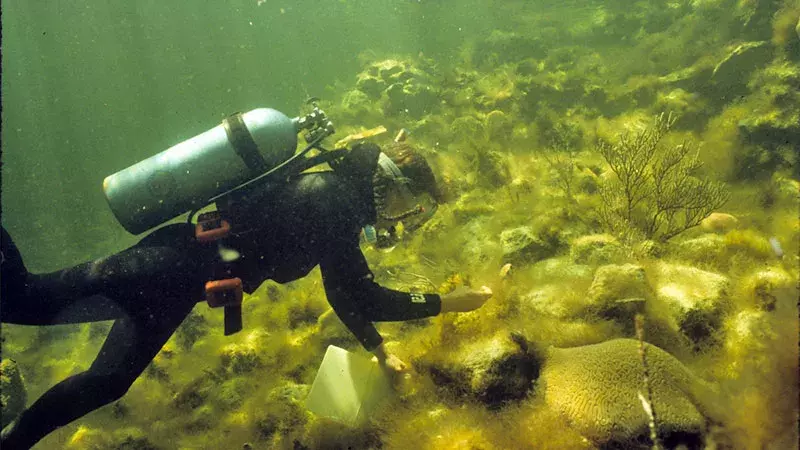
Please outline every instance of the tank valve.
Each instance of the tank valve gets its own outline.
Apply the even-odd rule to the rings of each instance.
[[[312,111],[304,116],[298,119],[298,131],[303,130],[307,130],[304,135],[305,141],[309,143],[320,140],[325,137],[332,135],[335,131],[332,121],[330,121],[324,111],[317,106],[316,99],[310,99],[311,103],[313,107]]]

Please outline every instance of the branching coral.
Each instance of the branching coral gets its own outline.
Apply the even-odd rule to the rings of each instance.
[[[646,238],[666,241],[680,233],[699,224],[707,216],[727,202],[729,195],[727,188],[721,183],[695,177],[695,173],[701,166],[694,146],[688,142],[669,148],[664,148],[661,143],[676,119],[662,114],[657,117],[654,126],[632,136],[624,134],[616,144],[601,142],[596,146],[616,176],[616,180],[606,182],[600,191],[603,199],[603,206],[600,212],[602,222],[609,231],[624,233],[628,228],[633,228]]]

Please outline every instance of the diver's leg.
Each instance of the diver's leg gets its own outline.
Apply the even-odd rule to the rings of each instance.
[[[51,388],[4,430],[0,436],[0,448],[5,450],[28,449],[45,436],[58,428],[67,424],[100,407],[121,398],[154,357],[192,309],[195,301],[172,299],[164,299],[157,304],[165,305],[160,308],[155,304],[135,316],[116,321],[92,366],[86,371],[68,378]]]
[[[2,296],[0,315],[1,322],[30,325],[43,325],[85,322],[125,318],[142,307],[140,297],[128,295],[128,292],[138,292],[157,285],[163,296],[195,295],[205,281],[215,258],[214,246],[200,244],[194,239],[193,228],[184,224],[175,224],[156,230],[133,247],[111,256],[47,274],[30,274],[25,269],[19,253],[7,233],[3,230],[3,255],[8,261],[3,263]]]

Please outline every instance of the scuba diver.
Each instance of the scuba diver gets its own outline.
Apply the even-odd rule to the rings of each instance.
[[[477,290],[463,288],[447,295],[406,293],[377,285],[360,248],[362,229],[367,240],[377,246],[394,246],[393,226],[401,220],[406,231],[417,229],[433,214],[441,197],[431,168],[411,145],[398,141],[382,148],[370,143],[356,143],[338,159],[326,161],[334,170],[300,173],[296,167],[265,182],[253,183],[253,174],[271,172],[263,164],[243,178],[214,183],[211,192],[225,191],[223,195],[212,196],[218,212],[200,216],[196,225],[191,218],[210,198],[204,193],[202,202],[173,201],[164,194],[181,197],[180,189],[189,182],[176,178],[197,168],[198,158],[179,159],[176,155],[218,155],[241,160],[249,168],[265,148],[290,148],[294,153],[298,130],[309,129],[307,151],[333,132],[330,123],[316,107],[312,115],[288,121],[278,112],[232,115],[222,125],[106,179],[103,186],[113,212],[127,230],[138,233],[192,208],[187,223],[173,223],[157,228],[125,251],[51,273],[30,274],[9,234],[2,228],[1,319],[6,324],[47,325],[115,320],[93,364],[85,371],[71,376],[52,387],[1,431],[0,446],[4,450],[27,449],[56,429],[122,397],[200,300],[225,308],[225,335],[241,329],[241,292],[251,293],[267,279],[283,284],[304,277],[319,264],[327,299],[333,310],[366,350],[370,351],[387,371],[404,371],[407,365],[386,350],[373,322],[414,320],[447,312],[471,311],[480,307],[493,295],[488,287]],[[218,160],[210,166],[220,173],[226,172],[224,161]],[[142,173],[148,174],[145,191],[137,187]],[[168,211],[151,212],[170,202]]]

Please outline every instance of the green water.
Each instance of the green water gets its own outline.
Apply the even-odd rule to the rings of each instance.
[[[199,2],[192,5],[154,1],[93,2],[89,1],[38,2],[10,1],[3,3],[3,190],[4,224],[16,234],[32,268],[48,271],[73,260],[71,254],[84,254],[94,241],[124,238],[116,234],[100,188],[103,177],[216,125],[226,114],[267,106],[296,116],[308,96],[329,97],[336,82],[349,83],[360,69],[359,55],[395,53],[415,55],[422,52],[446,61],[455,57],[466,36],[485,35],[492,27],[494,7],[482,2],[460,2],[457,8],[429,2],[372,1],[288,2],[254,1]]]

